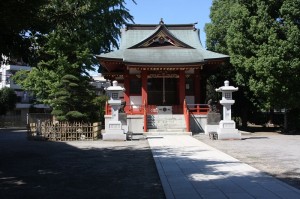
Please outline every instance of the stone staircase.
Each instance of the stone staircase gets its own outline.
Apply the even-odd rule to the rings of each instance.
[[[185,122],[184,115],[180,114],[159,114],[155,115],[147,115],[147,124],[148,132],[144,134],[151,135],[163,135],[182,134],[188,134],[191,132],[186,132],[186,126]]]

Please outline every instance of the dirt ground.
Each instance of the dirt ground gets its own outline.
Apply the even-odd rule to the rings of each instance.
[[[165,197],[150,149],[147,140],[120,142],[88,141],[62,142],[30,141],[26,139],[26,132],[23,130],[10,130],[0,129],[0,198],[6,199],[17,198],[27,199],[28,198],[33,199],[37,198],[50,199],[70,198],[74,199],[81,198],[146,198],[165,198]]]
[[[237,159],[273,176],[299,189],[300,189],[300,135],[285,135],[272,131],[268,132],[260,131],[253,131],[252,133],[244,132],[242,134],[242,140],[210,140],[207,135],[198,135],[194,137],[205,143],[228,154]]]

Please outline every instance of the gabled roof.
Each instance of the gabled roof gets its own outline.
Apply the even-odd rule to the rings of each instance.
[[[164,24],[160,24],[154,31],[154,32],[143,40],[129,48],[130,49],[140,48],[147,47],[151,47],[151,44],[158,42],[160,44],[167,43],[174,46],[184,48],[188,48],[192,49],[194,47],[192,47],[187,44],[183,42],[171,33]]]
[[[169,25],[165,24],[161,21],[161,23],[157,25],[145,24],[146,25],[127,24],[126,28],[121,30],[121,42],[120,49],[110,53],[102,54],[97,56],[99,60],[117,60],[124,63],[136,65],[137,64],[187,64],[204,63],[208,60],[224,60],[229,56],[209,51],[203,48],[199,36],[199,30],[195,28],[195,24],[173,24]]]

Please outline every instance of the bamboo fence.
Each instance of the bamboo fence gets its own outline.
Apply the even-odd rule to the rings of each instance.
[[[101,129],[101,123],[85,123],[77,122],[73,123],[65,122],[57,122],[47,121],[45,122],[29,123],[28,128],[28,137],[31,138],[39,138],[52,141],[75,141],[79,140],[83,141],[88,140],[96,140],[99,138]]]

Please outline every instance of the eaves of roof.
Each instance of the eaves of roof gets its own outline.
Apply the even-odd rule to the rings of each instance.
[[[151,48],[153,49],[145,48],[141,48],[137,49],[133,49],[119,50],[105,54],[96,56],[98,59],[102,59],[117,60],[121,61],[125,63],[129,63],[152,64],[177,64],[198,63],[202,63],[211,60],[216,60],[225,59],[229,58],[229,56],[209,51],[205,50],[180,48],[182,49],[159,49]]]

